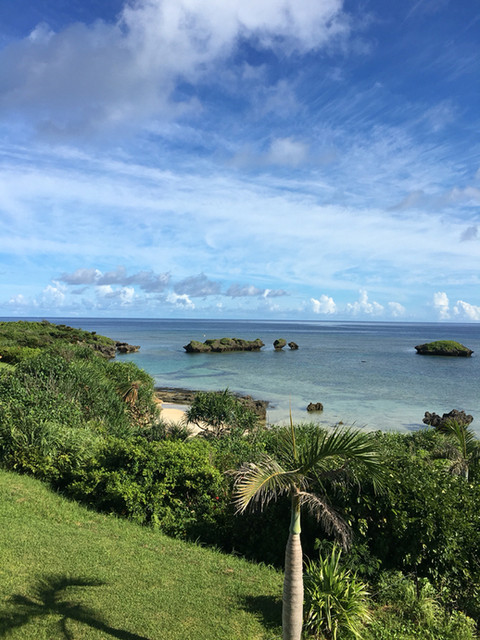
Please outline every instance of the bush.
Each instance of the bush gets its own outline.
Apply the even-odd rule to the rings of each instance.
[[[196,394],[191,406],[186,415],[187,420],[205,430],[205,433],[209,433],[215,436],[219,436],[236,429],[244,433],[256,428],[258,423],[258,417],[254,412],[244,406],[239,399],[234,396],[227,388],[222,392],[200,392]]]
[[[305,629],[314,637],[319,639],[332,640],[353,638],[358,639],[364,637],[365,625],[370,622],[371,618],[369,611],[369,595],[366,584],[360,580],[348,570],[340,567],[341,549],[336,545],[329,555],[322,558],[317,562],[309,561],[306,566],[305,575]]]
[[[474,640],[476,636],[475,631],[475,621],[458,611],[448,612],[440,606],[440,600],[433,587],[427,579],[412,579],[397,571],[383,573],[378,583],[376,597],[377,606],[372,624],[369,631],[368,640],[375,640],[453,640]]]
[[[6,467],[35,473],[35,464],[40,468],[50,468],[57,460],[69,458],[74,463],[80,463],[96,440],[108,434],[126,438],[133,433],[135,427],[143,425],[155,416],[156,406],[153,400],[153,382],[147,374],[131,363],[111,363],[100,357],[88,347],[75,347],[63,345],[60,349],[44,350],[37,356],[22,361],[13,369],[1,373],[0,380],[0,459]],[[136,396],[129,402],[122,396],[122,385],[129,384],[132,379],[139,382]]]
[[[442,604],[465,612],[473,617],[477,617],[480,604],[480,515],[478,508],[480,497],[480,485],[478,481],[466,482],[463,478],[449,474],[449,462],[437,458],[437,452],[444,440],[444,436],[428,429],[411,435],[378,433],[378,437],[389,472],[384,493],[376,494],[367,482],[362,482],[362,499],[358,501],[358,490],[355,486],[335,488],[335,503],[342,509],[353,528],[355,540],[367,540],[371,557],[379,559],[384,570],[398,570],[429,580],[441,597]]]
[[[211,462],[208,443],[202,440],[149,442],[143,439],[129,440],[107,439],[102,444],[96,455],[68,478],[64,490],[71,496],[101,511],[129,517],[138,523],[156,526],[169,535],[195,539],[200,536],[206,541],[215,541],[215,536],[209,533],[209,529],[215,523],[216,513],[226,492],[222,475]]]

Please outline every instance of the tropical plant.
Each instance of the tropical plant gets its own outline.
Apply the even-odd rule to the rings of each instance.
[[[306,606],[305,627],[316,639],[335,640],[339,637],[344,638],[361,638],[366,624],[372,619],[369,610],[369,595],[366,584],[357,578],[356,574],[341,566],[340,561],[342,553],[340,546],[334,545],[329,555],[321,556],[319,562],[307,561],[305,575]]]
[[[187,422],[194,424],[207,433],[218,437],[223,434],[228,433],[234,428],[243,432],[250,431],[256,427],[258,422],[258,417],[253,411],[245,407],[240,400],[236,397],[227,389],[220,392],[200,392],[196,394],[192,403],[186,414],[186,418]]]
[[[478,464],[480,457],[480,443],[476,438],[468,424],[463,424],[455,420],[447,420],[435,429],[447,437],[446,457],[451,461],[450,468],[451,473],[462,477],[468,481],[470,468]]]
[[[354,471],[348,463],[360,464],[369,474],[370,479],[378,486],[383,476],[383,469],[376,447],[373,435],[350,429],[335,428],[331,431],[321,430],[314,425],[301,429],[298,433],[291,420],[290,428],[285,429],[277,457],[264,455],[258,463],[245,464],[233,473],[235,478],[234,498],[238,513],[244,512],[250,504],[258,503],[262,509],[272,500],[285,493],[291,499],[291,518],[289,535],[286,547],[282,619],[283,640],[300,640],[303,615],[303,587],[301,534],[301,507],[305,506],[316,516],[328,533],[334,533],[346,547],[349,541],[349,529],[346,523],[332,508],[327,495],[326,482],[327,477],[344,476]],[[308,492],[313,483],[317,493]]]

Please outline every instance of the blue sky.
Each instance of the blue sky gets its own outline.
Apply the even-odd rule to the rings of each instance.
[[[0,316],[99,316],[480,322],[480,6],[476,0],[155,0],[1,0],[0,11]]]

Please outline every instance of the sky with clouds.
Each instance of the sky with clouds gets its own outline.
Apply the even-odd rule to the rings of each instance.
[[[480,4],[473,0],[119,0],[1,0],[0,13],[0,316],[93,316],[479,322],[480,318]]]

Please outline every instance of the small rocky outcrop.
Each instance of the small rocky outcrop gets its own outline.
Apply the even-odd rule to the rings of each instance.
[[[120,353],[129,353],[138,352],[140,348],[140,346],[136,345],[131,345],[125,342],[122,342],[116,341],[116,351]]]
[[[116,354],[116,348],[114,344],[109,344],[95,343],[97,344],[93,345],[95,350],[100,352],[101,353],[103,357],[110,359],[114,358]]]
[[[313,403],[312,402],[308,404],[307,409],[308,412],[316,412],[323,411],[324,408],[322,403],[321,402]]]
[[[235,338],[223,338],[221,339],[209,339],[202,343],[198,341],[193,340],[187,345],[183,347],[187,353],[229,352],[236,351],[259,351],[265,344],[259,339],[251,341]]]
[[[288,343],[289,348],[292,350],[297,350],[299,348],[298,344],[292,341]]]
[[[473,351],[460,343],[450,340],[440,340],[415,346],[417,353],[421,355],[447,356],[458,357],[470,357],[473,353]]]
[[[283,339],[276,339],[273,343],[274,349],[278,351],[283,349],[286,345],[287,344],[285,339],[281,338]]]
[[[461,426],[468,426],[473,421],[474,417],[462,411],[454,409],[448,413],[444,413],[441,417],[435,413],[426,412],[422,422],[425,424],[431,426],[438,430],[442,430],[446,423],[452,421],[458,422]]]
[[[116,341],[114,344],[109,344],[95,343],[94,346],[95,350],[100,352],[105,358],[111,359],[115,358],[117,353],[131,353],[139,351],[140,346],[136,345],[131,345],[125,342]]]

